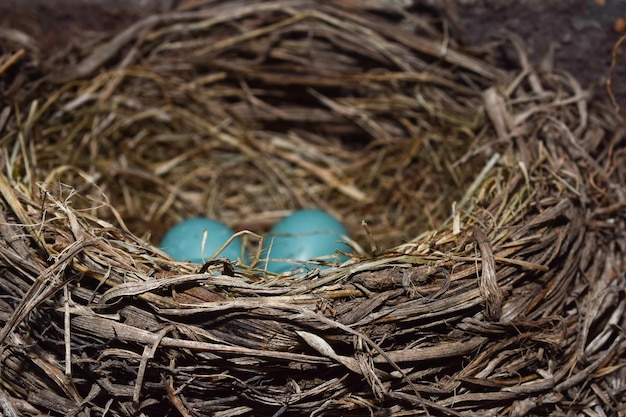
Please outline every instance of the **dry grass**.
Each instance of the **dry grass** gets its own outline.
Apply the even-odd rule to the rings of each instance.
[[[261,416],[298,415],[432,415],[477,416],[614,415],[626,406],[624,359],[626,158],[623,123],[564,72],[538,73],[527,64],[520,40],[504,40],[518,51],[524,68],[508,72],[463,52],[424,17],[385,5],[376,13],[354,7],[352,2],[272,1],[243,5],[233,2],[146,18],[100,45],[36,61],[15,35],[2,52],[0,80],[19,93],[0,113],[1,173],[0,251],[1,409],[6,415],[64,414]],[[259,235],[285,214],[300,207],[320,207],[341,218],[354,240],[355,254],[348,263],[328,270],[278,277],[218,260],[203,266],[173,262],[153,246],[168,227],[183,218],[202,214],[220,219],[239,230],[248,230],[252,250]],[[48,71],[42,80],[32,68]]]

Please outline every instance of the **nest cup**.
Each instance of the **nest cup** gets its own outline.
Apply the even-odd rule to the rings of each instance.
[[[361,7],[345,1],[270,1],[247,4],[210,4],[148,17],[98,43],[42,58],[17,37],[2,47],[2,82],[20,93],[4,99],[0,115],[1,158],[0,277],[0,408],[5,415],[200,415],[225,416],[578,415],[587,411],[612,416],[625,409],[625,238],[626,177],[624,123],[565,72],[539,72],[529,65],[521,42],[513,37],[501,41],[519,54],[521,68],[501,69],[495,52],[473,57],[441,33],[432,16],[389,2]],[[155,246],[169,227],[184,218],[203,216],[220,219],[240,234],[253,255],[264,232],[293,210],[310,207],[324,209],[342,221],[351,236],[352,257],[340,266],[277,276],[253,266],[237,268],[226,259],[213,259],[201,266],[171,260]]]

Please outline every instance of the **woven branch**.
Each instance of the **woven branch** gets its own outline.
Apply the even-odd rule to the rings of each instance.
[[[269,1],[245,5],[234,2],[146,18],[92,50],[70,52],[60,61],[48,61],[57,84],[33,78],[3,127],[0,184],[0,324],[0,408],[5,415],[112,415],[311,416],[496,415],[517,416],[578,415],[585,410],[611,416],[626,407],[624,358],[626,158],[623,124],[565,73],[538,73],[530,67],[508,72],[463,52],[457,44],[434,38],[430,20],[390,4],[371,10],[356,8],[351,2]],[[258,244],[254,237],[291,209],[313,206],[332,211],[348,226],[356,253],[341,266],[280,277],[220,259],[201,266],[172,261],[154,245],[166,229],[181,218],[199,214],[219,217],[237,229],[248,229],[251,249]]]

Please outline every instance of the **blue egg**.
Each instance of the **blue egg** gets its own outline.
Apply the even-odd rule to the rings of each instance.
[[[346,261],[348,257],[337,252],[339,251],[347,253],[351,251],[350,247],[344,243],[347,231],[343,225],[331,215],[323,211],[309,209],[295,212],[278,223],[273,228],[263,241],[261,263],[260,267],[278,274],[301,267],[310,268],[319,267],[323,269],[327,266],[320,266],[315,262],[306,262],[315,259],[339,263]]]
[[[206,218],[194,218],[180,222],[173,227],[165,234],[160,246],[165,252],[177,261],[189,261],[195,263],[202,263],[210,259],[217,250],[233,235],[233,231],[225,225],[219,222]],[[243,248],[241,239],[237,237],[220,253],[216,257],[225,257],[233,261],[240,259],[247,260],[247,254]],[[205,229],[206,231],[206,240],[204,244],[204,254],[202,250]]]

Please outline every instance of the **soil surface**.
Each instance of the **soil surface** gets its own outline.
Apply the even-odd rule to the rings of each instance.
[[[622,36],[626,36],[623,28],[619,27],[626,17],[626,0],[560,0],[555,1],[543,0],[497,1],[480,0],[476,1],[455,1],[456,12],[462,24],[462,36],[468,45],[476,46],[490,41],[503,39],[505,32],[512,32],[520,36],[528,46],[532,60],[535,64],[549,65],[557,69],[564,69],[574,75],[585,88],[592,88],[597,96],[608,97],[606,82],[610,73],[613,48]],[[611,81],[612,91],[620,105],[622,115],[626,106],[626,41],[616,51],[615,67],[612,72]]]
[[[619,19],[626,19],[626,0],[393,0],[409,9],[421,10],[426,6],[438,10],[448,18],[452,34],[471,49],[490,42],[502,42],[503,57],[515,61],[514,50],[503,41],[511,32],[519,35],[528,46],[534,64],[564,69],[576,76],[584,88],[591,88],[597,96],[608,98],[606,83],[610,73],[613,48],[625,32],[619,28]],[[124,0],[4,0],[0,5],[0,27],[16,28],[30,35],[38,42],[40,53],[44,54],[59,47],[66,48],[81,39],[95,40],[112,31],[118,31],[147,14],[175,9],[182,10],[211,0],[146,0],[129,2]],[[612,90],[624,114],[626,105],[626,41],[617,51],[611,82]],[[392,0],[367,0],[382,3]]]

